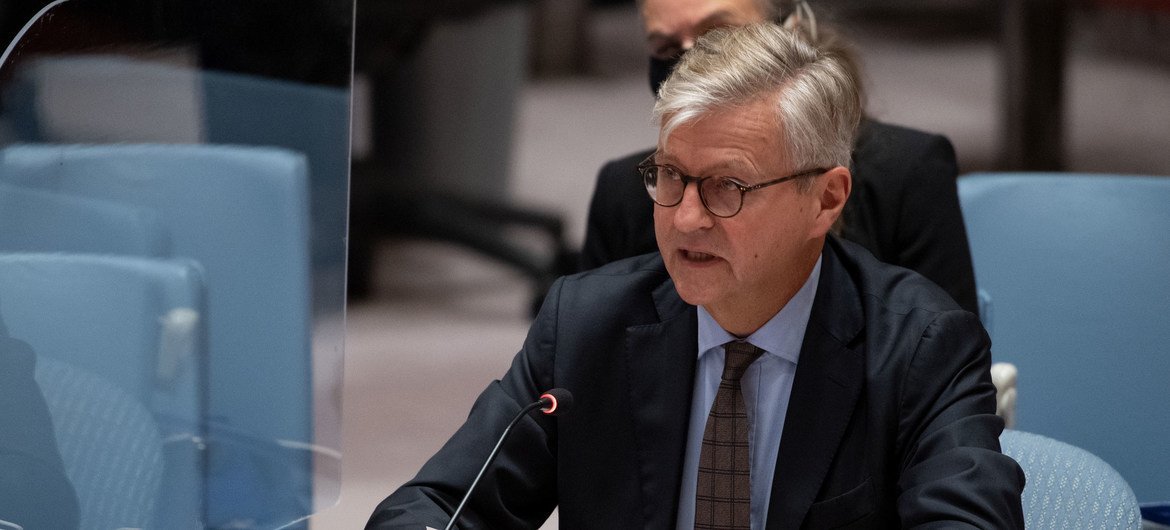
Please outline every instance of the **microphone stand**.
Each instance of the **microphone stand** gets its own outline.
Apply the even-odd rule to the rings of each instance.
[[[458,517],[468,502],[472,493],[490,465],[498,454],[512,427],[516,424],[528,413],[534,409],[547,405],[547,401],[543,398],[526,406],[512,419],[503,432],[494,448],[481,468],[455,511],[452,515],[444,530],[452,530]]]

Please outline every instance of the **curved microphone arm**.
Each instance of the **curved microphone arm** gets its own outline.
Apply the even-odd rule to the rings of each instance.
[[[527,405],[519,411],[506,427],[453,514],[444,530],[452,530],[459,516],[468,502],[474,490],[490,465],[495,459],[512,428],[533,409],[541,408],[544,413],[550,415],[557,415],[562,414],[572,405],[572,395],[567,390],[556,388],[541,395],[540,399]]]

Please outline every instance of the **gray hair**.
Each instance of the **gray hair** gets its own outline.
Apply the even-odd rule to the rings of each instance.
[[[814,46],[801,32],[786,29],[773,23],[760,23],[736,28],[721,28],[709,32],[697,41],[695,47],[687,53],[661,88],[653,116],[661,126],[660,141],[664,141],[679,126],[693,121],[714,110],[752,103],[763,99],[774,101],[779,129],[794,171],[819,167],[849,166],[854,137],[861,117],[861,102],[855,76],[846,59],[833,49]]]

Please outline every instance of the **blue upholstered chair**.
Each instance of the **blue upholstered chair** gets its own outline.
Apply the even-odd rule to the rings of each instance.
[[[281,149],[206,145],[111,145],[89,146],[21,145],[0,151],[0,183],[155,209],[169,233],[173,255],[197,261],[202,267],[208,290],[207,321],[209,332],[207,435],[212,447],[209,459],[208,507],[211,524],[231,525],[235,519],[256,520],[255,515],[218,512],[217,500],[238,501],[220,492],[241,486],[240,465],[256,465],[249,477],[273,477],[270,483],[252,483],[256,509],[276,510],[273,518],[311,513],[312,460],[308,452],[286,449],[286,445],[302,446],[313,442],[310,330],[310,251],[307,161],[303,155]],[[232,453],[238,448],[256,448],[259,443],[268,449],[243,455]]]
[[[977,285],[985,293],[983,318],[992,334],[994,360],[1011,362],[1019,368],[1016,421],[1019,428],[1052,437],[1083,448],[1111,463],[1128,482],[1140,501],[1170,501],[1170,265],[1170,178],[1079,174],[972,174],[959,178],[959,193],[974,261]]]
[[[1025,471],[1026,483],[1022,498],[1026,529],[1137,529],[1141,527],[1141,518],[1134,493],[1123,478],[1105,462],[1087,451],[1047,437],[1021,431],[1007,430],[999,437],[1003,452],[1017,461]]]
[[[345,276],[349,157],[349,90],[228,72],[200,70],[152,61],[137,60],[123,56],[94,54],[81,56],[45,57],[23,63],[8,87],[5,102],[15,111],[6,115],[17,137],[26,142],[65,143],[143,143],[222,144],[279,147],[305,154],[308,165],[310,206],[314,221],[310,229],[316,278],[330,282],[331,290],[322,289],[318,296],[330,295],[328,302],[340,307],[344,302],[342,295]]]
[[[48,400],[67,468],[80,497],[97,498],[89,508],[82,506],[83,528],[153,527],[186,529],[199,518],[203,497],[202,419],[204,351],[204,285],[200,267],[188,260],[167,260],[109,255],[50,253],[0,253],[0,309],[8,334],[28,343],[39,356],[37,378]],[[118,525],[101,507],[150,498],[166,509],[117,512]],[[135,474],[118,468],[122,464],[138,470],[143,485],[117,484],[121,492],[81,492],[111,487]],[[131,462],[136,453],[119,445],[132,442],[141,444],[141,458],[158,458],[159,462]],[[115,432],[124,420],[128,429],[140,429],[139,434]],[[91,520],[112,524],[94,526],[86,524],[87,509]]]
[[[0,182],[13,183],[5,173],[25,173],[19,184],[157,210],[170,239],[170,255],[191,257],[205,266],[210,290],[211,384],[209,418],[213,443],[221,444],[211,463],[207,519],[210,525],[279,524],[311,513],[311,456],[295,447],[339,447],[339,438],[314,439],[309,342],[311,309],[318,315],[339,314],[344,308],[349,155],[349,92],[346,88],[318,86],[233,73],[206,71],[104,54],[29,60],[17,74],[15,98],[26,102],[11,126],[24,141],[75,143],[159,143],[192,145],[110,145],[79,148],[23,147],[8,149],[0,166]],[[334,338],[342,336],[341,319],[321,319],[316,330]],[[340,348],[322,348],[329,356],[340,357]],[[253,490],[250,496],[239,496],[239,488]]]

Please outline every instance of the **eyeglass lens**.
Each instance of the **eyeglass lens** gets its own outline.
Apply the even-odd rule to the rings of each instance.
[[[700,196],[708,211],[718,216],[731,216],[739,211],[742,199],[742,192],[731,180],[721,177],[700,179]],[[659,204],[665,206],[673,206],[681,203],[686,183],[682,175],[668,167],[649,167],[644,176],[645,185],[652,199]]]

